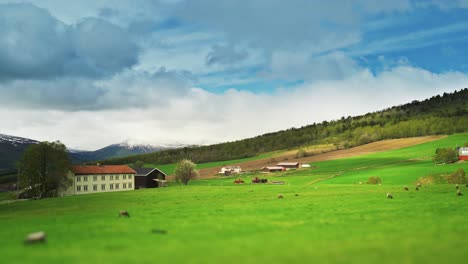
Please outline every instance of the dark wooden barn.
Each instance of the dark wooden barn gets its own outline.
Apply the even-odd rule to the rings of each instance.
[[[158,182],[154,179],[165,180],[166,176],[166,174],[160,170],[156,168],[136,168],[135,170],[136,172],[134,179],[135,177],[135,189],[148,188],[157,188],[158,186]]]

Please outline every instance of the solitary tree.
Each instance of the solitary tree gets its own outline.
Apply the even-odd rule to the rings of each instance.
[[[55,195],[60,188],[64,188],[70,185],[71,181],[67,179],[66,174],[70,164],[68,154],[65,145],[58,141],[54,142],[43,142],[29,146],[24,152],[19,165],[20,175],[20,186],[27,189],[30,197],[38,197],[42,198]]]
[[[196,168],[196,163],[195,165],[192,161],[185,159],[184,159],[176,166],[175,171],[175,178],[176,180],[181,182],[185,185],[187,185],[189,181],[190,180],[196,178],[198,175],[198,171]]]

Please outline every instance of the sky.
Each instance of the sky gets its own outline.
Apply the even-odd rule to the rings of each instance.
[[[208,144],[236,140],[276,131],[342,117],[362,114],[468,87],[468,0],[421,1],[407,0],[327,0],[153,0],[83,0],[79,1],[39,0],[26,1],[0,0],[0,114],[1,120],[0,133],[48,141],[59,140],[74,149],[93,150],[122,141],[151,144]]]

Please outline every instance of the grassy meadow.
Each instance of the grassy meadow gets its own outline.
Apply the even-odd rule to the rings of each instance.
[[[249,174],[241,176],[247,184],[236,185],[231,182],[238,177],[229,177],[192,181],[187,187],[172,183],[168,188],[131,191],[8,203],[0,203],[0,255],[3,263],[81,263],[88,262],[121,263],[354,263],[465,263],[468,256],[468,188],[461,186],[465,196],[456,196],[454,185],[444,184],[425,185],[418,191],[414,190],[414,185],[420,177],[441,173],[450,173],[461,167],[468,171],[468,162],[445,165],[434,165],[430,159],[437,147],[454,147],[468,141],[468,134],[456,134],[440,140],[401,149],[337,160],[314,163],[312,170],[299,170],[276,174]],[[23,240],[27,233],[44,230],[48,236],[47,244],[24,245]],[[252,185],[249,180],[256,176],[276,181],[285,181],[286,185]],[[381,176],[382,185],[358,184],[359,180],[365,182],[369,176]],[[130,218],[117,218],[120,209],[129,210]],[[387,192],[393,192],[394,199],[385,199]],[[402,186],[411,186],[410,191],[404,191]],[[278,200],[278,194],[285,197]]]

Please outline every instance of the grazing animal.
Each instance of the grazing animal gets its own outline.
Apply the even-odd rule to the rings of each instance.
[[[361,185],[364,183],[361,181],[358,183]]]
[[[417,191],[419,191],[419,187],[417,185],[415,189]]]
[[[122,210],[120,211],[118,216],[121,217],[130,217],[130,215],[126,210]]]
[[[392,193],[387,193],[386,197],[389,199],[393,199],[393,197]]]
[[[27,235],[24,242],[27,244],[44,243],[46,242],[46,236],[45,232],[41,231],[40,232],[32,233]]]
[[[461,191],[462,190],[457,190],[457,196],[462,196],[463,195]]]
[[[279,194],[278,197],[280,199],[284,198],[282,194]]]
[[[417,185],[418,188],[421,188],[422,186],[419,182]]]
[[[409,191],[409,189],[406,185],[404,188],[405,191]]]
[[[459,185],[457,183],[455,186],[456,189],[459,189]]]

